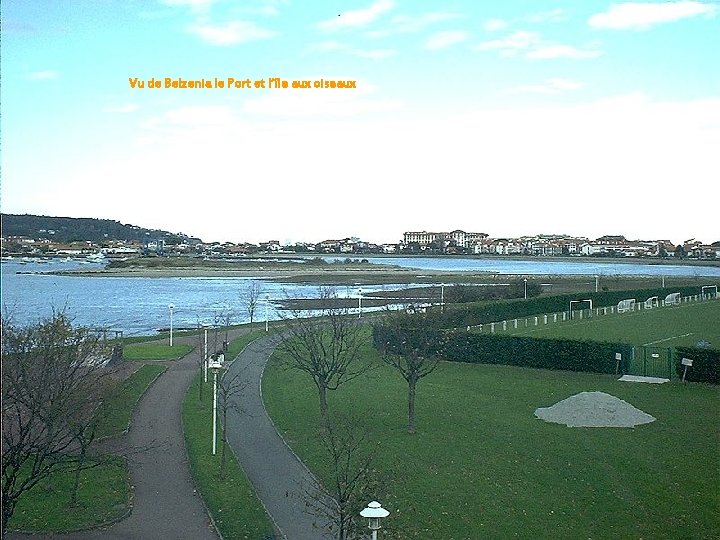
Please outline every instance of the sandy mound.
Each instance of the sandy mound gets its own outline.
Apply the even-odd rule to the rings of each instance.
[[[547,422],[562,424],[572,427],[631,427],[652,422],[656,420],[653,416],[649,415],[626,402],[611,395],[601,392],[582,392],[561,401],[550,407],[536,409],[535,416]]]

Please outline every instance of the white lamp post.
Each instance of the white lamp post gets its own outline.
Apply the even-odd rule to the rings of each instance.
[[[203,360],[204,376],[204,382],[207,383],[208,356],[208,325],[205,323],[203,323],[204,335],[204,356]]]
[[[269,295],[266,294],[265,311],[265,331],[268,332],[269,330]]]
[[[170,327],[169,342],[169,346],[172,347],[173,345],[173,319],[174,303],[173,305],[172,303],[168,305],[170,317]]]
[[[528,279],[527,278],[523,278],[524,284],[524,299],[527,299],[527,283]]]
[[[369,528],[372,532],[372,540],[377,540],[377,531],[381,528],[380,523],[380,519],[387,517],[389,514],[388,510],[383,509],[380,503],[376,501],[371,501],[365,509],[360,512],[361,517],[369,519]]]
[[[212,452],[214,456],[216,453],[217,409],[217,375],[220,368],[222,368],[224,359],[224,355],[221,354],[217,359],[211,361],[209,366],[213,373],[213,422],[212,445]]]
[[[444,310],[444,283],[441,283],[441,312],[445,311]]]
[[[358,314],[358,318],[361,318],[362,312],[362,289],[358,289],[358,295],[359,293],[358,300],[358,310],[359,310]]]

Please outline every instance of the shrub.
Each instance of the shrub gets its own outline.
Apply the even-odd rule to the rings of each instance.
[[[714,349],[712,348],[704,349],[692,347],[676,347],[675,352],[676,371],[681,378],[685,368],[682,364],[682,358],[688,358],[693,360],[692,366],[688,367],[685,381],[702,382],[708,382],[714,384],[720,384],[720,349]]]
[[[541,339],[528,337],[499,335],[475,334],[462,331],[444,332],[439,330],[431,331],[425,330],[425,341],[431,341],[440,346],[431,351],[427,351],[427,355],[436,354],[450,361],[471,363],[498,364],[537,368],[600,373],[615,373],[616,367],[615,353],[622,353],[624,358],[630,358],[632,346],[627,344],[561,339]],[[413,341],[412,330],[407,329],[408,336],[400,329],[377,325],[373,329],[373,342],[376,348],[385,347],[397,347],[402,340]],[[625,371],[626,366],[622,365],[621,371]]]
[[[567,311],[571,300],[592,299],[594,307],[603,307],[614,306],[623,299],[632,298],[643,301],[652,296],[663,298],[668,294],[678,292],[684,296],[700,294],[700,287],[674,287],[620,291],[604,291],[600,292],[571,294],[494,302],[479,303],[456,306],[446,306],[444,313],[434,312],[438,327],[447,328],[454,328],[525,317],[540,314]]]

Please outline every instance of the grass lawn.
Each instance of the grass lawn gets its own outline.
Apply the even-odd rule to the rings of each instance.
[[[364,352],[366,360],[379,368],[329,394],[330,413],[338,416],[351,413],[360,418],[358,429],[366,428],[377,447],[376,468],[393,478],[388,496],[380,502],[392,513],[383,524],[382,538],[463,539],[494,538],[716,538],[720,528],[720,458],[720,389],[708,385],[671,383],[652,385],[618,382],[612,376],[500,366],[442,363],[436,372],[419,382],[417,402],[418,434],[406,434],[407,386],[398,373],[383,365],[370,346]],[[263,395],[270,415],[289,443],[311,469],[327,481],[329,468],[318,442],[319,410],[317,393],[307,375],[279,368],[277,354],[264,372]],[[632,429],[570,428],[535,419],[534,409],[548,406],[582,391],[603,391],[620,398],[656,417],[658,421]]]
[[[126,360],[176,360],[182,357],[192,350],[193,346],[185,344],[175,344],[171,347],[165,343],[154,341],[156,342],[137,343],[126,345],[123,349],[123,355]]]
[[[74,473],[59,470],[48,479],[42,481],[20,499],[10,524],[10,529],[41,531],[65,531],[92,528],[122,517],[127,511],[129,503],[128,473],[125,459],[114,458],[107,464],[82,471],[78,506],[70,508],[70,494]],[[101,417],[96,434],[97,438],[118,435],[127,429],[136,404],[151,383],[166,370],[165,366],[147,365],[140,368],[122,383],[117,394],[105,403],[100,413]]]
[[[102,418],[96,433],[96,437],[106,437],[120,434],[128,429],[131,416],[138,401],[152,382],[166,370],[166,366],[156,365],[144,365],[123,382],[118,393],[104,405],[101,414]]]
[[[219,477],[221,449],[220,430],[218,430],[218,447],[216,456],[212,456],[212,379],[203,383],[199,373],[189,388],[183,403],[183,422],[186,444],[195,481],[208,509],[214,520],[217,527],[225,540],[240,539],[260,539],[274,535],[274,530],[269,518],[242,469],[236,461],[232,450],[228,447],[226,475],[223,479]],[[232,359],[250,342],[262,334],[254,333],[237,339],[230,343],[228,358]],[[198,398],[198,384],[204,384],[203,394],[204,398],[201,403]]]
[[[654,345],[666,347],[691,346],[702,339],[710,342],[716,347],[720,347],[720,301],[698,302],[621,314],[616,314],[530,327],[513,329],[508,324],[508,333],[536,337],[582,339],[623,342],[635,345]]]
[[[108,463],[82,472],[78,503],[76,507],[70,507],[70,494],[75,474],[71,471],[60,471],[38,484],[21,498],[9,523],[10,530],[39,531],[70,531],[96,527],[120,518],[127,513],[129,506],[128,471],[125,459],[115,458]]]

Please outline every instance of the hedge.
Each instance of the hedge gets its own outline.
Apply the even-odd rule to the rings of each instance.
[[[447,360],[456,362],[509,365],[525,367],[600,373],[615,373],[617,367],[615,353],[622,353],[623,358],[630,358],[632,346],[627,344],[560,339],[542,339],[517,336],[478,334],[461,331],[444,332],[436,330],[431,332],[425,332],[425,340],[434,342],[432,349],[425,352],[429,355],[437,355]],[[399,348],[402,341],[411,340],[412,336],[404,336],[401,329],[377,325],[373,329],[373,342],[376,348]],[[619,369],[624,372],[627,366],[622,364]]]
[[[640,302],[656,295],[661,301],[669,294],[677,292],[684,296],[690,296],[700,294],[702,289],[696,286],[659,288],[619,291],[608,291],[571,294],[494,302],[488,302],[457,306],[447,306],[443,313],[433,312],[437,327],[444,328],[456,328],[525,317],[534,315],[567,311],[571,300],[589,299],[593,300],[593,307],[606,307],[616,305],[623,299],[634,298]]]
[[[702,382],[708,382],[714,384],[720,384],[720,349],[709,348],[705,349],[690,347],[676,347],[675,352],[675,363],[676,371],[681,378],[684,371],[682,363],[682,358],[687,358],[692,359],[693,363],[687,370],[685,381]]]

